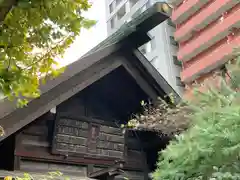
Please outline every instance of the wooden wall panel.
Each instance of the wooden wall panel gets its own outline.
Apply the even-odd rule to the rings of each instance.
[[[63,117],[58,117],[56,121],[55,128],[55,133],[53,143],[53,154],[67,154],[70,156],[80,156],[89,157],[108,158],[123,159],[124,151],[124,135],[122,134],[120,129],[115,127],[107,126],[103,120],[98,122],[95,118],[94,123],[92,123],[92,118],[87,117],[76,119]]]
[[[16,157],[20,157],[19,163],[20,169],[34,168],[34,165],[30,165],[33,162],[37,163],[44,162],[48,165],[44,166],[44,164],[39,164],[39,168],[48,168],[52,167],[48,163],[59,163],[77,165],[84,165],[93,164],[108,167],[114,164],[115,160],[123,158],[125,149],[124,145],[125,141],[122,131],[115,123],[104,119],[100,120],[85,116],[88,107],[85,106],[83,100],[78,101],[79,99],[77,95],[74,99],[58,107],[56,116],[53,114],[49,113],[37,119],[36,121],[25,128],[18,134],[18,141],[16,145],[15,153]],[[134,143],[132,147],[130,147],[125,158],[126,162],[125,168],[135,170],[142,170],[144,167],[142,159],[140,145],[136,146],[137,140],[133,138]],[[89,148],[89,138],[92,139],[91,129],[92,125],[98,127],[95,139],[93,141],[94,143],[96,140],[94,154]],[[58,153],[52,151],[53,144],[55,143]],[[76,157],[76,152],[79,152]],[[54,129],[55,134],[52,133]]]

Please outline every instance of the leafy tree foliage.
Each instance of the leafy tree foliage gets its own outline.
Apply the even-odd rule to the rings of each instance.
[[[227,78],[222,78],[221,86],[217,88],[211,87],[205,93],[197,92],[196,95],[197,100],[188,104],[189,108],[194,112],[191,116],[192,123],[189,129],[178,136],[169,144],[165,150],[160,153],[158,167],[153,176],[155,180],[205,180],[209,179],[214,180],[227,180],[240,179],[240,163],[239,159],[240,155],[240,105],[240,94],[239,90],[240,86],[240,56],[236,63],[227,65],[228,69]]]
[[[37,174],[33,175],[28,173],[24,173],[24,174],[20,176],[14,175],[14,177],[12,176],[7,176],[3,179],[6,180],[14,180],[12,179],[21,180],[30,180],[34,179],[43,180],[57,180],[61,179],[66,180],[70,180],[70,178],[64,176],[63,173],[62,173],[58,171],[52,171],[54,172],[49,172],[45,174]]]
[[[95,21],[84,18],[82,12],[87,11],[92,5],[86,0],[0,0],[0,91],[11,100],[17,97],[19,105],[25,105],[28,98],[34,98],[40,96],[39,86],[42,80],[44,82],[47,76],[54,77],[61,73],[63,69],[57,69],[57,64],[55,57],[63,55],[65,49],[71,44],[72,44],[76,36],[79,35],[81,28],[90,28],[95,22]]]

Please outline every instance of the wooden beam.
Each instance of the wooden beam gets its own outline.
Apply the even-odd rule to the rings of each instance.
[[[20,167],[21,157],[17,156],[14,156],[14,170],[20,170]]]
[[[125,68],[129,73],[136,81],[137,83],[142,89],[145,93],[149,95],[149,96],[152,100],[156,100],[158,96],[156,92],[154,90],[146,81],[137,70],[137,69],[134,68],[126,59],[122,59],[123,66],[125,67]]]
[[[21,157],[24,161],[24,159],[28,160],[45,162],[58,163],[62,163],[80,165],[86,165],[91,164],[110,167],[108,166],[114,166],[115,162],[116,159],[104,158],[87,157],[81,156],[76,157],[68,156],[66,159],[66,156],[62,155],[57,155],[51,154],[49,148],[43,147],[30,147],[24,148],[22,146],[15,150],[15,155]],[[124,166],[124,169],[138,170],[142,170],[142,164],[135,162],[126,162]]]
[[[121,174],[122,174],[122,170],[121,169],[123,168],[123,164],[121,167],[121,164],[116,164],[112,166],[111,167],[105,168],[101,170],[94,172],[93,172],[90,174],[89,175],[90,178],[98,179],[103,180],[110,180],[114,179],[115,176]]]
[[[87,167],[87,174],[89,177],[89,174],[93,173],[94,169],[94,164],[88,164]]]
[[[176,103],[178,103],[181,99],[181,98],[176,92],[168,83],[158,70],[156,70],[153,66],[143,54],[137,49],[133,49],[132,51],[135,57],[139,60],[140,64],[141,65],[138,65],[143,67],[142,69],[145,73],[150,75],[149,82],[158,92],[158,93],[161,98],[172,93],[174,94]],[[136,62],[135,64],[137,64]]]

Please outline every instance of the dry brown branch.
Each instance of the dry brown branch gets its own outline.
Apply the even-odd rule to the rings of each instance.
[[[176,134],[177,134],[187,129],[190,123],[190,119],[189,116],[191,113],[190,109],[187,106],[183,105],[175,106],[173,107],[165,102],[163,100],[159,99],[156,105],[144,105],[144,111],[141,115],[136,115],[135,118],[131,119],[129,125],[130,123],[130,126],[136,129],[143,130],[156,131],[170,136]]]

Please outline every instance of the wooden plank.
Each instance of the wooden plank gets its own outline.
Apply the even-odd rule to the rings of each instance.
[[[137,48],[133,50],[133,53],[136,60],[133,61],[133,58],[132,61],[135,65],[138,64],[139,70],[145,74],[150,74],[150,75],[147,81],[148,82],[158,89],[159,95],[160,96],[164,98],[164,96],[170,94],[170,93],[174,93],[174,95],[177,105],[181,98],[175,91],[168,83],[165,79],[158,71],[156,68],[154,68],[147,58],[137,49]],[[128,57],[131,58],[132,56]]]
[[[48,134],[48,129],[47,125],[38,125],[32,124],[34,125],[31,125],[22,131],[22,133],[27,134],[41,136],[46,136],[47,138]]]
[[[88,132],[89,131],[78,128],[74,127],[63,126],[59,126],[56,128],[56,132],[59,134],[73,136],[83,137],[88,138]]]
[[[88,164],[87,167],[87,175],[88,175],[93,172],[94,172],[94,165],[92,164]]]
[[[115,142],[119,143],[124,144],[124,138],[123,134],[122,136],[110,134],[105,133],[101,132],[99,134],[99,140],[106,141]]]
[[[146,81],[146,80],[143,79],[142,75],[138,72],[136,68],[133,67],[130,63],[125,60],[122,59],[123,63],[123,65],[125,68],[131,75],[136,81],[138,85],[142,88],[142,90],[148,94],[151,99],[155,100],[159,97],[158,96],[156,92]]]
[[[85,111],[86,107],[84,100],[85,99],[78,96],[73,96],[59,105],[57,107],[57,114],[58,118],[62,118],[71,119],[71,117],[77,117],[85,115]],[[73,120],[77,120],[82,121],[81,119],[77,118],[73,118]],[[81,92],[80,94],[82,94]]]
[[[21,146],[29,146],[27,145],[36,146],[50,147],[50,142],[49,142],[47,137],[41,136],[37,136],[22,134],[21,137]]]
[[[115,143],[106,141],[99,141],[99,143],[97,145],[98,148],[104,149],[108,149],[120,151],[124,151],[124,144]]]
[[[110,175],[111,177],[110,172],[113,176],[117,176],[115,175],[119,174],[120,165],[118,164],[116,164],[110,167],[104,168],[97,171],[95,171],[89,174],[90,179],[91,178],[103,180],[107,180]],[[118,174],[113,174],[115,172]]]
[[[55,126],[55,134],[53,140],[52,152],[55,154],[66,154],[70,156],[88,156],[86,157],[95,156],[93,157],[101,156],[105,158],[117,158],[115,159],[123,158],[124,144],[124,135],[120,132],[118,128],[110,127],[110,128],[105,125],[101,125],[93,123],[90,124],[87,122],[66,118],[58,117]],[[120,135],[112,134],[108,134],[104,132],[100,132],[100,126],[102,131],[113,132],[117,133]],[[88,126],[88,130],[86,129]]]
[[[110,134],[121,135],[119,136],[123,135],[122,130],[121,128],[117,128],[109,126],[101,125],[100,128],[100,132],[102,132]]]
[[[105,149],[101,149],[97,148],[96,150],[88,150],[90,149],[86,146],[76,145],[63,143],[59,143],[56,145],[56,149],[58,153],[62,154],[66,154],[74,157],[77,156],[94,157],[100,157],[111,158],[115,158],[119,159],[123,158],[123,152],[121,151],[117,151]]]
[[[74,153],[78,154],[82,154],[87,152],[87,147],[85,146],[71,144],[63,143],[57,143],[56,145],[56,149],[59,153],[63,152],[65,154]]]
[[[138,139],[134,138],[127,138],[126,142],[127,141],[126,143],[128,148],[128,149],[133,150],[142,150],[143,147],[142,146]]]
[[[22,147],[17,150],[16,150],[15,154],[22,157],[22,159],[26,159],[46,161],[57,163],[57,162],[62,163],[79,164],[89,164],[102,165],[100,166],[106,165],[110,166],[114,164],[115,159],[111,158],[98,157],[92,156],[87,157],[83,155],[81,156],[68,156],[67,159],[65,155],[56,155],[50,154],[49,149],[44,147],[38,147],[34,146],[32,147]],[[133,164],[131,167],[136,169],[138,166],[139,165]]]
[[[116,123],[109,121],[104,120],[96,118],[84,116],[80,114],[77,116],[66,116],[61,113],[63,112],[58,112],[58,114],[57,121],[62,118],[70,120],[81,121],[89,123],[93,123],[103,125],[114,127],[116,128],[117,127]]]
[[[98,124],[93,124],[91,123],[89,127],[89,135],[87,144],[88,150],[87,148],[88,152],[93,153],[91,152],[95,153],[96,152],[97,154],[97,148],[96,150],[97,146],[99,133],[99,130],[100,128]]]
[[[59,143],[64,143],[68,142],[69,144],[78,145],[82,145],[86,146],[87,144],[87,138],[82,137],[78,137],[67,135],[59,134],[57,135],[56,136],[56,142]]]
[[[19,148],[21,147],[21,140],[22,142],[21,137],[22,133],[21,132],[17,132],[19,133],[16,133],[15,140],[15,151],[14,152]]]
[[[14,170],[20,170],[20,167],[21,157],[17,156],[14,156]]]
[[[77,120],[66,118],[59,118],[58,122],[56,123],[59,125],[61,125],[71,127],[76,127],[82,129],[88,129],[89,125],[87,122],[84,122],[80,120],[80,117],[79,120]]]

